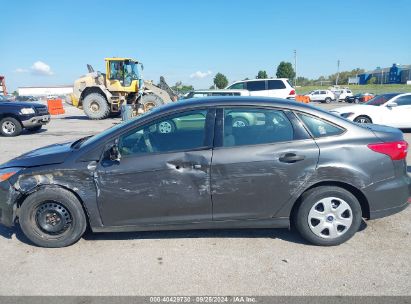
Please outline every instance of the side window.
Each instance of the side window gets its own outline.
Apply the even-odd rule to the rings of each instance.
[[[411,95],[405,95],[407,96],[402,96],[396,99],[394,102],[396,102],[398,105],[399,106],[411,105]]]
[[[314,95],[318,95],[319,93],[319,91],[315,91],[313,94]]]
[[[314,137],[317,138],[336,135],[342,134],[345,130],[343,129],[323,120],[315,117],[304,114],[299,113],[298,115],[304,123]]]
[[[267,82],[263,81],[250,81],[248,82],[247,83],[247,90],[252,91],[259,91],[266,90],[265,83]]]
[[[284,81],[278,80],[268,80],[268,90],[281,89],[285,89],[286,87],[283,82]]]
[[[159,153],[190,150],[200,148],[206,146],[206,124],[207,110],[198,110],[181,113],[161,119],[138,128],[126,134],[122,135],[119,139],[119,146],[120,152],[123,156],[134,155],[140,155],[154,153]]]
[[[239,82],[241,83],[236,83],[232,85],[229,87],[227,88],[230,89],[245,89],[245,85],[244,82]]]
[[[290,141],[294,139],[294,130],[292,124],[283,111],[278,110],[264,109],[236,108],[225,108],[224,113],[223,146],[227,147],[248,145],[265,144]]]
[[[320,91],[321,96],[322,95],[325,95],[326,93],[326,91]]]

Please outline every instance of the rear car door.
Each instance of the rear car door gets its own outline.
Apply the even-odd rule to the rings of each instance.
[[[266,81],[261,80],[259,81],[250,81],[246,82],[246,88],[250,93],[251,96],[268,96],[268,92],[266,86]]]
[[[266,94],[270,97],[286,98],[289,96],[290,90],[288,90],[287,91],[286,86],[282,80],[268,80],[267,83],[268,94]]]
[[[122,134],[118,139],[118,149],[121,155],[121,160],[111,160],[106,156],[97,169],[96,179],[98,192],[98,203],[104,226],[145,225],[155,225],[177,224],[212,220],[212,211],[209,181],[212,152],[213,131],[215,115],[215,110],[202,109],[184,112],[161,118]]]
[[[271,218],[291,197],[295,192],[299,190],[315,171],[319,155],[319,149],[315,142],[308,134],[292,113],[282,109],[241,107],[230,108],[218,109],[215,141],[216,145],[214,149],[211,173],[211,187],[213,206],[213,220],[235,220]],[[248,122],[243,125],[234,124],[240,116]]]

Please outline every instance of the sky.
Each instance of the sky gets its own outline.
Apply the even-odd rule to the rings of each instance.
[[[59,85],[72,84],[76,78],[87,73],[86,64],[92,64],[95,70],[104,71],[104,57],[132,57],[144,63],[144,78],[158,82],[160,76],[165,76],[167,82],[172,86],[178,81],[193,85],[197,89],[210,87],[217,72],[225,74],[230,82],[256,76],[259,70],[266,70],[270,77],[274,77],[278,64],[282,61],[294,62],[294,50],[297,51],[297,76],[315,78],[337,72],[337,61],[340,60],[340,70],[350,70],[356,68],[371,69],[390,66],[394,63],[411,64],[411,35],[410,30],[411,0],[346,0],[342,1],[308,0],[281,1],[275,0],[181,0],[132,1],[78,0],[41,1],[3,0],[1,8],[0,75],[5,75],[9,92],[20,86]]]

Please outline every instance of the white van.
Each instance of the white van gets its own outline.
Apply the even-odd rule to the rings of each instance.
[[[257,79],[238,81],[231,84],[225,89],[248,90],[251,96],[257,96],[274,97],[288,99],[295,99],[296,94],[295,90],[290,83],[287,78],[279,78],[275,79]]]

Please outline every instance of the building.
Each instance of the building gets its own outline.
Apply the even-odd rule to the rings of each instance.
[[[60,86],[55,86],[39,87],[41,86],[35,87],[19,87],[18,90],[18,94],[21,96],[49,96],[47,95],[60,96],[67,95],[73,93],[73,86],[71,85],[64,85]]]
[[[411,79],[411,65],[403,65],[393,64],[393,66],[388,68],[381,68],[379,67],[374,70],[365,72],[365,73],[358,75],[359,79],[359,84],[363,85],[368,84],[371,78],[376,77],[376,83],[381,84],[407,84]]]

